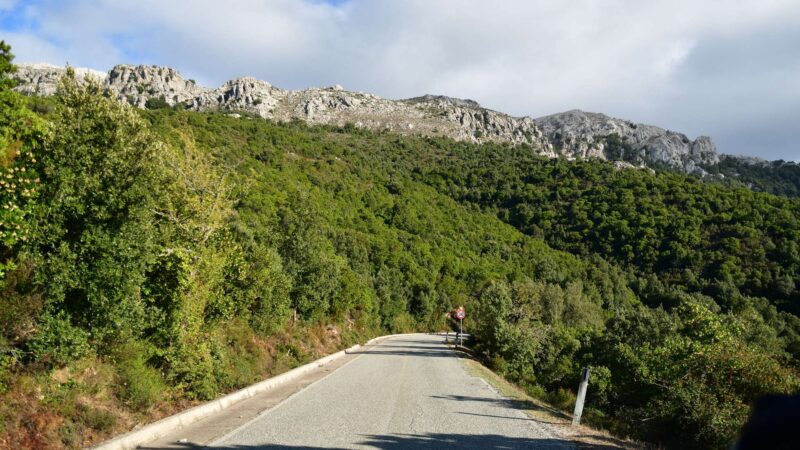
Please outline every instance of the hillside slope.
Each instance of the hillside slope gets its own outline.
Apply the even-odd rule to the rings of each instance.
[[[458,303],[473,308],[479,291],[494,280],[536,278],[537,285],[558,292],[561,283],[587,286],[586,295],[565,300],[575,312],[568,322],[597,328],[604,321],[603,304],[636,305],[619,271],[603,263],[584,261],[528,237],[489,214],[464,205],[411,178],[411,172],[397,165],[406,145],[395,135],[267,122],[261,119],[168,110],[141,113],[102,96],[102,91],[72,83],[52,100],[30,99],[44,115],[38,119],[25,109],[23,99],[7,91],[2,118],[22,113],[26,120],[0,123],[13,137],[34,119],[49,131],[3,149],[24,154],[3,166],[3,175],[22,174],[36,180],[36,191],[3,189],[3,201],[21,205],[17,223],[4,222],[2,232],[20,239],[3,241],[4,282],[0,294],[0,444],[13,448],[77,448],[161,416],[178,407],[208,399],[287,368],[365,336],[390,331],[442,328],[444,312]]]
[[[339,248],[347,254],[363,254],[381,268],[397,267],[398,271],[372,273],[373,280],[403,280],[399,296],[379,297],[378,305],[402,297],[417,322],[430,313],[431,325],[448,305],[465,304],[473,313],[469,327],[479,339],[479,348],[491,357],[496,370],[557,403],[570,401],[542,393],[574,388],[582,364],[592,365],[597,389],[590,394],[596,416],[615,430],[678,448],[725,447],[747,415],[748,404],[761,392],[798,390],[797,368],[800,351],[800,321],[797,316],[797,254],[791,250],[800,241],[797,200],[701,183],[695,178],[676,174],[618,170],[608,162],[570,162],[539,157],[524,146],[470,144],[446,139],[384,134],[344,127],[318,127],[265,123],[260,120],[159,110],[147,113],[153,124],[175,138],[187,133],[238,171],[260,177],[250,185],[257,190],[274,189],[281,199],[290,180],[307,178],[324,200],[314,202],[323,218],[346,214],[332,223],[377,237],[364,247],[351,237]],[[401,249],[386,251],[384,242],[416,242],[432,257],[420,267],[378,260]],[[512,245],[502,237],[508,229],[484,215],[493,215],[531,236]],[[359,224],[367,210],[376,211],[377,219],[394,229],[388,236],[372,225],[368,233]],[[247,192],[240,206],[271,203],[247,200],[253,194]],[[554,253],[538,239],[574,255]],[[269,176],[288,172],[292,177],[281,182]],[[253,210],[250,221],[256,222],[263,213]],[[406,246],[409,253],[420,256],[420,250]]]
[[[582,366],[593,366],[587,420],[673,448],[728,448],[755,399],[764,394],[799,392],[800,321],[797,316],[800,236],[798,200],[706,183],[682,174],[619,169],[604,161],[570,161],[539,156],[536,144],[480,143],[343,126],[267,120],[257,114],[159,108],[140,111],[109,98],[103,87],[68,79],[54,98],[23,97],[12,91],[5,72],[0,87],[3,162],[0,204],[9,205],[0,224],[3,275],[0,298],[0,443],[11,448],[80,447],[180,406],[211,398],[369,334],[446,327],[445,312],[461,304],[470,311],[467,326],[477,339],[477,348],[498,372],[551,402],[569,404]]]

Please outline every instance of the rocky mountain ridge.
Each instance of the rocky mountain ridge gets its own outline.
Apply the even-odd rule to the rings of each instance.
[[[679,168],[688,173],[706,173],[700,166],[705,165],[715,165],[719,163],[719,155],[710,137],[704,136],[691,140],[684,134],[667,130],[656,126],[635,123],[597,113],[591,113],[578,110],[573,110],[539,118],[535,122],[556,148],[560,148],[563,152],[582,158],[596,157],[614,160],[620,160],[639,165],[648,165],[654,163],[660,163],[672,168]]]
[[[356,126],[407,134],[447,136],[457,140],[481,143],[490,141],[529,145],[539,154],[549,157],[564,157],[570,159],[600,158],[619,162],[618,167],[668,167],[690,173],[706,174],[701,165],[716,164],[720,159],[709,137],[700,137],[693,141],[682,134],[655,127],[576,110],[535,119],[528,117],[516,117],[481,107],[476,101],[431,95],[399,100],[384,99],[369,93],[346,91],[340,86],[304,89],[295,91],[278,88],[265,81],[250,77],[235,78],[216,88],[202,87],[170,67],[117,65],[107,73],[88,69],[74,69],[79,80],[91,78],[104,85],[109,93],[121,101],[139,108],[180,105],[196,111],[221,110],[252,113],[267,119],[282,121],[298,119],[314,124],[344,125],[350,122]],[[30,95],[51,95],[55,93],[59,80],[66,72],[66,68],[44,64],[25,65],[21,64],[15,75],[19,83],[15,90]]]

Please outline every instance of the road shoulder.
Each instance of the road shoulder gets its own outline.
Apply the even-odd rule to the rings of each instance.
[[[531,397],[518,387],[503,378],[472,358],[465,357],[460,360],[466,372],[470,375],[483,380],[500,395],[514,402],[517,407],[555,436],[573,442],[576,448],[580,450],[619,449],[643,450],[648,448],[643,444],[614,437],[604,431],[581,425],[577,426],[571,426],[571,416],[546,404],[539,400]]]

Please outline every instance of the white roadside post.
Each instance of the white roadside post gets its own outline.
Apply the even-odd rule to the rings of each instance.
[[[445,324],[446,330],[445,328],[446,333],[445,340],[445,344],[449,344],[449,330],[451,318],[451,311],[448,311],[445,315],[446,319],[445,320]]]
[[[572,423],[572,425],[579,425],[584,405],[585,397],[588,385],[589,375],[590,370],[589,367],[584,367],[582,371],[581,379],[576,400]]]

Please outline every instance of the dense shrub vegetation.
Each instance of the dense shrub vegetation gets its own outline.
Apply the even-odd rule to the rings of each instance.
[[[477,346],[499,372],[555,403],[569,403],[582,366],[592,365],[589,419],[620,431],[678,448],[726,448],[745,419],[753,399],[767,392],[796,392],[800,333],[798,281],[800,233],[797,200],[714,184],[675,174],[614,169],[610,164],[539,159],[529,148],[486,144],[479,146],[439,138],[405,137],[347,127],[312,127],[299,123],[277,124],[251,117],[156,108],[141,112],[107,99],[98,85],[79,86],[68,76],[55,99],[23,99],[9,90],[10,53],[2,47],[0,96],[2,224],[0,311],[0,439],[12,446],[80,446],[126,424],[115,424],[115,416],[156,417],[188,399],[208,399],[314,356],[313,348],[339,347],[369,334],[446,328],[444,313],[460,304],[470,310],[466,325],[477,337]],[[109,404],[126,413],[113,416]]]

